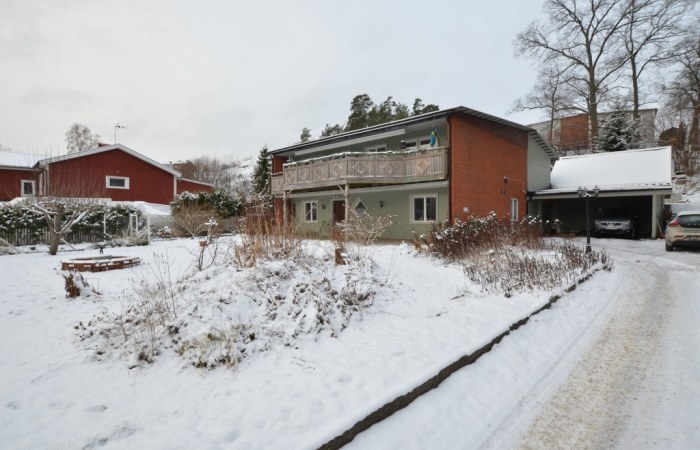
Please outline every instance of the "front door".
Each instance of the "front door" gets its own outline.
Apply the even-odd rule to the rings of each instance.
[[[333,225],[334,225],[345,220],[345,200],[333,200]]]

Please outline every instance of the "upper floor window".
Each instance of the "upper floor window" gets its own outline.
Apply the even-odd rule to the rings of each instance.
[[[367,147],[365,149],[366,152],[386,152],[387,150],[387,145],[385,144],[381,144],[383,145],[378,145]]]
[[[24,197],[34,196],[35,194],[35,181],[31,180],[21,180],[21,196]]]
[[[111,176],[106,176],[106,187],[116,189],[129,189],[129,177]]]

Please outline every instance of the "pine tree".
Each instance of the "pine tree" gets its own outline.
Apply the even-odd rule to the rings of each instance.
[[[253,180],[254,196],[259,198],[259,199],[268,204],[271,196],[271,188],[270,184],[271,180],[271,175],[270,158],[267,146],[263,146],[260,151],[254,171],[253,176]]]
[[[596,145],[596,152],[609,152],[626,150],[640,147],[642,140],[638,121],[628,119],[627,114],[624,110],[616,110],[611,113],[609,118],[602,125]]]
[[[327,137],[339,134],[343,132],[343,126],[339,124],[332,125],[328,123],[327,123],[322,131],[320,136],[321,138],[326,137]]]
[[[300,142],[306,142],[310,140],[312,136],[311,134],[311,130],[308,128],[304,127],[301,132],[300,138]]]
[[[367,127],[369,124],[369,114],[374,104],[370,97],[366,94],[362,94],[354,97],[351,103],[351,109],[350,107],[351,114],[349,115],[345,131],[351,131]]]

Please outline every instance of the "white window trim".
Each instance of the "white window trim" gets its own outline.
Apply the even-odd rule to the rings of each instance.
[[[518,220],[519,220],[519,200],[516,198],[510,198],[510,209],[511,221],[514,222]]]
[[[364,214],[367,214],[367,210],[370,209],[367,207],[367,203],[360,198],[358,198],[353,202],[352,211],[353,211],[357,214],[360,215],[358,214],[356,209],[359,204],[360,203],[361,203],[365,206],[365,210]]]
[[[303,204],[303,208],[302,212],[303,216],[303,221],[306,223],[317,223],[318,221],[318,209],[319,205],[317,200],[312,200],[314,201],[304,201]],[[313,213],[311,219],[307,219],[307,210],[306,205],[309,204],[315,205],[315,207],[316,208],[312,207],[312,211],[315,209],[315,220],[313,217]]]
[[[106,178],[106,188],[111,189],[121,189],[128,190],[130,185],[129,181],[129,177],[113,176],[107,175]],[[110,180],[112,179],[117,179],[124,180],[125,182],[125,186],[111,186],[110,184]]]
[[[21,180],[20,185],[20,196],[23,197],[32,197],[36,195],[36,182],[33,180]],[[32,187],[32,193],[30,194],[25,194],[24,191],[24,184],[26,183],[30,183]]]
[[[388,147],[386,143],[382,144],[378,144],[366,147],[365,148],[365,152],[384,152],[388,150]]]
[[[414,224],[428,224],[437,222],[439,215],[439,197],[437,193],[426,193],[424,194],[416,194],[410,195],[409,215],[409,223]],[[435,220],[421,220],[419,221],[414,219],[415,215],[414,212],[414,198],[428,198],[434,196],[436,205],[435,208]]]

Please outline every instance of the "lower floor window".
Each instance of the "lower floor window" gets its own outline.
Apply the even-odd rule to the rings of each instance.
[[[35,194],[35,181],[31,180],[22,180],[21,183],[21,195],[24,196],[34,196]]]
[[[317,201],[311,202],[304,202],[304,215],[305,213],[304,220],[307,222],[315,222],[318,220],[317,213]]]
[[[107,176],[106,179],[106,188],[123,189],[129,189],[129,177]]]
[[[424,222],[435,221],[437,217],[437,195],[426,195],[422,196],[412,196],[412,218],[414,222]]]
[[[518,199],[516,198],[511,198],[510,201],[510,211],[511,221],[517,221],[518,219]]]

